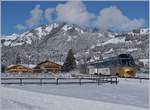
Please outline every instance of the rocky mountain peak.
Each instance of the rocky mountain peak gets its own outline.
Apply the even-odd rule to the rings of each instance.
[[[81,27],[76,25],[63,23],[54,23],[52,24],[42,25],[34,29],[28,31],[21,34],[15,34],[8,36],[4,36],[1,38],[2,46],[2,63],[4,63],[8,65],[13,63],[14,61],[15,63],[15,53],[19,53],[22,58],[22,63],[27,63],[28,59],[26,55],[27,52],[31,54],[31,63],[36,63],[40,60],[44,58],[46,58],[54,60],[64,60],[65,56],[69,49],[73,49],[75,53],[76,58],[79,60],[84,56],[90,57],[92,60],[92,56],[94,58],[98,56],[104,57],[105,56],[109,57],[110,56],[121,53],[128,53],[132,54],[135,58],[139,58],[140,57],[144,58],[148,56],[148,51],[145,49],[148,48],[148,40],[149,30],[148,28],[144,29],[140,29],[139,33],[133,31],[124,33],[118,32],[110,32],[105,31],[105,32],[97,30],[93,31],[91,30],[93,29],[83,28]]]

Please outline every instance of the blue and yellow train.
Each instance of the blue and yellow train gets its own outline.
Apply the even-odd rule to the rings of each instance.
[[[115,57],[112,57],[105,59],[102,61],[94,63],[91,63],[90,66],[93,66],[95,69],[100,70],[104,68],[108,68],[107,69],[109,68],[110,75],[116,75],[120,77],[134,77],[136,75],[137,67],[138,67],[135,63],[134,59],[133,58],[130,54],[121,54]],[[96,74],[101,74],[97,72],[99,71],[97,71]]]

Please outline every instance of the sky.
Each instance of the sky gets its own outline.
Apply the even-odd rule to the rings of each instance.
[[[68,2],[62,1],[21,1],[3,1],[1,4],[1,19],[2,35],[10,35],[14,33],[18,33],[17,34],[25,32],[25,31],[33,29],[41,25],[50,23],[59,22],[66,22],[70,24],[76,24],[80,26],[93,27],[94,27],[98,28],[102,30],[106,30],[110,29],[116,31],[130,31],[130,30],[139,28],[144,27],[148,27],[149,21],[149,5],[147,1],[114,1],[81,1],[76,2],[66,1]]]

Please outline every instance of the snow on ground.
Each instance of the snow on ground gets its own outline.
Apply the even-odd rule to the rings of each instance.
[[[137,73],[136,76],[137,77],[145,78],[149,78],[149,74],[147,73],[148,74],[144,73],[146,74]],[[147,72],[148,72],[148,71],[147,70]]]
[[[128,50],[128,52],[137,51],[139,49],[137,48],[131,48],[126,50]]]
[[[143,62],[144,65],[149,65],[149,59],[139,59],[140,62]]]
[[[113,110],[148,110],[148,81],[142,80],[141,84],[139,79],[119,79],[119,81],[118,85],[108,83],[106,84],[99,84],[101,85],[93,84],[81,84],[83,85],[75,84],[59,84],[61,85],[50,84],[39,86],[41,85],[21,85],[23,86],[17,85],[3,85],[2,90],[2,102],[3,100],[2,107],[4,108],[8,108],[4,106],[8,105],[13,108],[17,107],[16,106],[20,108],[24,108],[26,110],[30,110],[30,108],[37,110],[44,110],[42,109],[49,110],[48,107],[53,107],[52,110],[97,110],[101,108],[103,108],[103,110],[109,110],[113,108]]]
[[[113,38],[101,44],[103,45],[112,44],[125,43],[133,43],[131,41],[127,41],[126,42],[125,37],[116,37],[118,38]]]
[[[116,99],[112,102],[99,101],[82,98],[72,97],[65,97],[68,95],[61,96],[57,94],[58,95],[54,95],[50,93],[53,91],[59,91],[60,93],[64,93],[66,92],[70,94],[69,91],[74,92],[74,93],[88,97],[92,97],[88,95],[90,94],[88,93],[93,94],[94,91],[96,91],[94,95],[100,98],[102,98],[98,95],[104,92],[103,89],[103,87],[105,91],[106,84],[105,86],[99,85],[101,86],[91,85],[85,85],[81,86],[73,85],[72,86],[64,85],[55,86],[47,88],[45,88],[49,86],[39,86],[37,85],[29,86],[23,85],[25,86],[19,86],[22,87],[22,88],[18,89],[13,88],[3,87],[1,89],[2,95],[1,95],[3,103],[2,107],[5,108],[9,107],[13,107],[13,110],[21,110],[51,110],[98,110],[102,108],[104,108],[101,110],[112,110],[110,109],[117,110],[148,110],[148,108],[144,108],[136,106],[123,104],[116,103]],[[136,102],[136,98],[138,94],[135,91],[131,90],[136,93],[135,94],[136,95],[132,96],[133,94],[130,95],[129,93],[131,92],[130,89],[132,88],[129,88],[128,92],[126,91],[128,95],[129,96],[124,96],[124,100],[121,101],[124,102],[128,100],[131,103],[133,100],[130,99],[134,98],[134,102],[139,103],[138,102],[138,99],[137,102]],[[114,90],[117,86],[118,85],[112,85],[111,89],[113,90],[105,93],[105,96],[103,93],[102,97],[108,100],[109,100],[109,95],[115,97],[113,98],[117,97]],[[35,88],[40,88],[41,90],[45,90],[48,92],[49,89],[49,93],[44,93],[43,91],[37,92],[32,92],[35,91]],[[31,86],[32,90],[28,90]],[[23,88],[25,89],[26,87],[26,91],[21,89]],[[121,96],[123,95],[123,94],[117,93]],[[82,92],[80,91],[84,91],[84,95]],[[90,90],[93,89],[93,92]],[[122,90],[123,93],[125,93],[123,91],[125,90]],[[140,94],[145,94],[143,93],[142,93]],[[66,89],[69,88],[68,90]],[[88,92],[87,90],[88,87]],[[101,90],[103,91],[98,91]]]
[[[113,38],[103,43],[102,45],[104,45],[112,43],[112,44],[123,43],[125,42],[125,37],[120,37],[116,38]]]
[[[28,104],[22,103],[9,99],[1,98],[1,108],[0,109],[3,110],[43,110],[43,109],[37,106],[33,106]]]
[[[71,41],[72,39],[71,35],[70,37],[69,35],[67,41]]]
[[[149,28],[144,28],[146,29],[141,29],[140,32],[140,34],[145,34],[149,33]]]
[[[19,35],[14,33],[15,34],[13,34],[9,36],[4,36],[3,38],[6,40],[16,40]]]
[[[9,46],[11,43],[11,41],[5,41],[4,44],[5,46]]]
[[[108,54],[106,53],[112,53],[114,51],[112,47],[111,49],[104,53]]]

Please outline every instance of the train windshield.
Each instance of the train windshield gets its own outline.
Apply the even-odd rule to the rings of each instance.
[[[135,64],[132,56],[128,54],[121,54],[120,56],[119,54],[119,59],[122,66],[134,66]]]
[[[99,62],[91,64],[91,65],[96,67],[97,68],[110,68],[120,66],[135,66],[136,65],[133,58],[130,54],[121,54],[117,57],[113,57],[106,59],[101,62]]]

